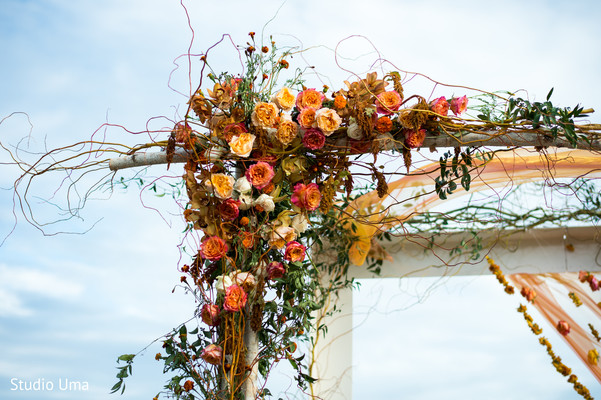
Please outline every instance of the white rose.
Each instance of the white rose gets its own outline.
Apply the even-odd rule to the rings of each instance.
[[[262,194],[255,200],[253,205],[257,205],[261,207],[264,211],[269,212],[273,211],[275,208],[273,197],[267,194]]]
[[[238,198],[238,201],[240,201],[239,209],[242,210],[246,210],[250,209],[253,205],[253,200],[251,192],[244,192],[246,193],[241,193]]]
[[[240,193],[246,193],[251,191],[252,190],[252,186],[251,184],[245,176],[242,177],[237,179],[234,184],[234,190],[235,190]]]
[[[355,120],[352,117],[349,125],[347,129],[347,135],[352,139],[359,140],[363,139],[364,135],[363,131],[362,130]]]
[[[231,277],[227,275],[221,275],[216,278],[215,287],[218,292],[223,293],[233,284]]]

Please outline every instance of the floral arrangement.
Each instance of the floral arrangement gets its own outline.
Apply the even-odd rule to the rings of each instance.
[[[281,73],[289,69],[290,52],[279,55],[275,45],[257,48],[253,32],[245,49],[246,73],[239,75],[208,73],[213,87],[195,90],[189,101],[186,118],[174,127],[167,146],[169,162],[178,146],[189,153],[184,176],[188,200],[183,215],[198,248],[192,262],[183,266],[181,282],[196,296],[201,324],[190,333],[184,324],[164,341],[165,354],[157,354],[156,359],[165,361],[165,370],[180,372],[165,386],[168,392],[182,398],[233,398],[269,395],[269,389],[255,387],[257,371],[265,377],[278,361],[287,360],[297,369],[299,386],[305,390],[314,379],[295,351],[299,340],[309,341],[314,322],[312,313],[322,308],[328,292],[351,283],[344,278],[355,226],[343,211],[354,188],[351,156],[388,150],[402,153],[405,166],[410,167],[410,150],[422,147],[427,134],[439,134],[436,128],[443,121],[451,122],[467,111],[468,97],[437,98],[429,102],[419,95],[405,96],[399,72],[392,72],[380,78],[374,71],[336,91],[305,87],[299,70],[280,87],[276,83]],[[338,255],[336,264],[318,264],[311,253],[326,241],[334,244]],[[384,174],[377,169],[374,161],[367,165],[381,197],[386,196],[387,186]],[[328,268],[336,279],[324,287],[319,276]],[[120,390],[122,377],[113,389]]]

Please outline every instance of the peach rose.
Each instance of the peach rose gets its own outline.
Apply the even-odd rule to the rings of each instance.
[[[281,109],[286,112],[291,110],[295,106],[296,97],[288,87],[284,87],[273,96],[272,101],[274,103]]]
[[[528,302],[532,302],[536,296],[537,295],[536,291],[529,287],[524,286],[521,290],[521,292],[520,292],[523,297],[525,297]]]
[[[232,152],[238,156],[243,157],[248,157],[251,153],[256,136],[252,134],[248,133],[244,133],[232,137],[231,141],[229,141],[230,148]]]
[[[210,260],[215,261],[219,260],[227,254],[228,248],[227,244],[224,240],[217,236],[210,236],[201,243],[199,251],[202,258]]]
[[[281,143],[285,146],[289,145],[298,135],[298,126],[294,121],[287,119],[283,119],[280,123],[276,132],[276,137],[280,143]]]
[[[284,259],[290,262],[299,262],[304,260],[305,256],[306,250],[305,246],[300,243],[296,241],[291,242],[287,243],[284,256]]]
[[[208,345],[202,352],[200,357],[208,363],[213,365],[217,365],[221,364],[223,351],[220,346],[213,344]]]
[[[272,231],[269,240],[269,244],[275,248],[280,249],[284,247],[287,243],[292,241],[296,239],[297,235],[296,231],[293,227],[287,226],[279,226]]]
[[[256,285],[257,283],[255,276],[249,272],[241,272],[237,271],[230,274],[232,280],[236,285],[241,286],[246,292],[250,292]]]
[[[267,186],[271,181],[275,174],[273,168],[267,162],[260,161],[255,164],[251,165],[247,170],[245,175],[249,182],[257,189],[261,189]]]
[[[296,105],[299,110],[302,110],[308,107],[312,108],[317,109],[321,108],[324,97],[323,93],[319,92],[314,89],[307,89],[298,94],[296,101]]]
[[[219,311],[220,313],[219,307],[215,304],[205,304],[201,310],[201,318],[203,322],[209,326],[216,326],[220,324]]]
[[[297,120],[301,127],[307,129],[314,127],[316,122],[316,109],[309,107],[302,110],[301,111],[297,118]]]
[[[233,284],[226,289],[226,293],[223,306],[225,310],[233,312],[241,311],[245,307],[247,299],[247,295],[243,288],[237,284]]]
[[[233,189],[235,181],[233,177],[223,174],[219,173],[220,174],[211,174],[211,178],[205,181],[205,185],[209,190],[213,189],[212,190],[216,197],[222,199],[226,199],[232,196]]]
[[[297,183],[294,188],[294,191],[291,197],[291,200],[293,204],[302,209],[305,209],[309,211],[312,211],[318,208],[320,204],[321,196],[318,185],[316,183],[312,183],[308,185],[301,183]]]
[[[276,105],[273,103],[258,102],[255,106],[251,118],[253,125],[264,128],[270,128],[274,127],[277,123],[278,109]]]
[[[457,116],[461,114],[466,111],[467,107],[468,101],[467,97],[464,95],[464,96],[457,98],[452,98],[450,106],[451,111]]]
[[[341,118],[335,110],[327,108],[323,108],[318,110],[317,109],[315,116],[317,127],[323,132],[325,136],[331,135],[335,130],[339,128],[342,122]]]
[[[445,118],[448,114],[449,108],[450,106],[448,102],[444,96],[443,96],[433,100],[430,104],[430,109],[437,114],[441,116],[445,116]]]
[[[392,114],[400,108],[403,99],[398,92],[393,90],[391,91],[386,91],[379,94],[376,99],[377,113],[381,114],[388,115]]]

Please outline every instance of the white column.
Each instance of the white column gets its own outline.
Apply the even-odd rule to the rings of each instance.
[[[352,313],[352,288],[347,288],[330,295],[329,301],[325,310],[316,315],[317,324],[327,326],[327,332],[324,336],[322,331],[316,333],[314,337],[316,341],[313,353],[313,363],[311,372],[312,376],[318,380],[312,387],[313,398],[328,400],[352,400],[352,330],[353,326]],[[324,315],[329,311],[333,312],[332,316]]]

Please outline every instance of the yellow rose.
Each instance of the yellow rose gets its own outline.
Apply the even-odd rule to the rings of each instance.
[[[256,126],[266,128],[270,128],[275,126],[277,122],[278,111],[277,106],[273,103],[268,103],[260,102],[255,105],[254,110],[251,116],[252,123]]]
[[[213,193],[220,199],[226,199],[232,197],[233,188],[235,180],[233,177],[223,174],[211,174],[210,179],[205,181],[205,186],[210,189],[213,189]]]
[[[281,121],[278,128],[276,133],[276,137],[280,143],[286,146],[292,142],[296,138],[298,134],[298,125],[291,120],[287,119]]]
[[[278,107],[284,111],[289,111],[295,106],[296,97],[289,88],[285,87],[275,94],[272,100]]]
[[[341,125],[342,121],[341,117],[338,115],[336,111],[328,108],[323,108],[318,110],[317,109],[315,116],[317,127],[323,132],[325,136],[331,135]]]
[[[251,153],[256,136],[252,134],[248,133],[242,133],[239,135],[235,135],[229,143],[231,151],[235,154],[241,157],[248,157]]]

